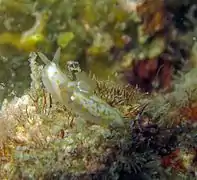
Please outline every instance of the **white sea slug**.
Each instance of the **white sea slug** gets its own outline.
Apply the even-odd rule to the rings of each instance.
[[[54,57],[52,61],[49,61],[46,56],[41,53],[38,53],[39,56],[46,65],[42,73],[42,80],[45,87],[48,92],[52,94],[53,98],[68,108],[74,113],[78,115],[80,119],[104,126],[107,126],[111,124],[123,125],[123,119],[119,111],[113,108],[100,98],[94,94],[94,90],[96,87],[96,83],[90,78],[88,76],[85,72],[80,71],[75,73],[75,80],[70,79],[66,74],[62,72],[58,65],[58,63],[60,56],[60,48],[56,52]]]
[[[43,54],[39,52],[38,53],[38,54],[40,58],[46,65],[43,70],[42,75],[42,81],[47,91],[51,94],[54,99],[62,104],[67,105],[68,105],[69,101],[69,90],[67,87],[68,82],[70,81],[66,74],[64,73],[63,73],[58,64],[59,63],[60,55],[60,49],[59,47],[55,54],[53,60],[51,61]]]

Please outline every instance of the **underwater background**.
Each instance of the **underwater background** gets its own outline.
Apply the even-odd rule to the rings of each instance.
[[[86,180],[127,180],[131,179],[140,180],[197,179],[197,4],[196,0],[105,0],[101,1],[91,0],[0,0],[0,7],[0,149],[0,180],[36,179],[67,180],[73,179]]]

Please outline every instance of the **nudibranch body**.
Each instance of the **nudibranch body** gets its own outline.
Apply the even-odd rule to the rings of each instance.
[[[68,62],[68,67],[69,71],[73,71],[70,73],[72,73],[76,81],[74,82],[68,83],[69,88],[73,87],[73,93],[71,97],[72,105],[72,109],[80,114],[80,116],[89,121],[93,123],[100,124],[107,126],[111,124],[123,125],[123,119],[121,115],[117,110],[113,108],[108,104],[100,98],[98,96],[94,95],[94,91],[96,87],[96,82],[90,78],[85,74],[86,73],[81,71],[79,65],[78,67],[75,61],[74,64],[74,68],[73,66],[71,67],[72,62]]]
[[[107,126],[112,124],[123,125],[123,119],[121,115],[117,110],[113,108],[100,98],[93,93],[96,87],[96,82],[87,76],[86,73],[81,71],[80,68],[68,69],[72,75],[71,79],[66,73],[62,72],[58,65],[58,63],[60,56],[60,47],[56,52],[56,53],[52,61],[49,61],[43,53],[38,53],[39,57],[43,60],[46,65],[42,73],[42,80],[45,87],[48,92],[51,93],[54,99],[64,105],[74,113],[84,120],[96,124]]]
[[[105,126],[112,125],[114,124],[122,126],[124,125],[122,116],[121,115],[117,110],[113,108],[100,98],[92,93],[84,92],[82,92],[79,88],[75,90],[74,91],[71,97],[72,103],[72,108],[73,110],[78,112],[80,116],[81,117],[86,120],[92,123],[99,124]]]

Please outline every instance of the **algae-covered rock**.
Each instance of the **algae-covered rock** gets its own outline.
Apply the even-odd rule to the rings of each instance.
[[[175,22],[177,14],[171,19],[169,27],[175,30],[175,36],[169,36],[167,21],[169,16],[163,0],[123,1],[125,0],[116,1],[108,0],[104,1],[90,0],[78,1],[60,0],[23,0],[19,1],[3,0],[0,3],[0,47],[0,59],[1,63],[0,72],[0,96],[1,100],[8,96],[8,101],[4,100],[0,114],[0,179],[81,179],[107,179],[111,180],[120,179],[180,179],[179,174],[184,174],[184,178],[195,178],[196,168],[196,151],[197,147],[196,134],[196,101],[197,97],[196,88],[196,68],[190,69],[186,74],[182,73],[178,81],[172,81],[173,86],[170,92],[147,94],[141,93],[137,87],[126,85],[119,81],[114,81],[115,77],[105,80],[107,76],[115,73],[122,64],[123,71],[132,65],[134,60],[142,62],[144,60],[153,62],[144,67],[152,70],[151,74],[154,80],[160,77],[160,68],[157,59],[167,62],[175,61],[173,57],[177,54],[182,54],[182,48],[176,48],[175,40],[189,41],[191,49],[190,56],[177,56],[178,61],[189,59],[195,63],[195,51],[196,47],[195,38],[195,8],[184,17],[180,27],[185,26],[185,20],[191,21],[190,32],[180,34]],[[55,64],[56,71],[65,73],[64,80],[59,83],[60,79],[48,76],[47,83],[43,79],[42,75],[48,73],[46,66],[39,66],[40,61],[35,52],[30,54],[29,62],[27,57],[31,51],[39,51],[51,58],[58,46],[62,46],[62,54],[59,64]],[[67,61],[78,61],[83,71],[76,76],[71,72],[73,78],[67,77],[65,65]],[[54,95],[57,91],[52,84],[55,83],[63,95],[58,100]],[[194,0],[179,2],[178,8],[185,4],[194,4]],[[97,77],[88,76],[85,70],[93,72]],[[110,122],[121,122],[118,126]],[[48,66],[49,68],[51,61],[47,60]],[[141,71],[141,76],[147,73]],[[179,164],[174,163],[178,158]],[[171,54],[166,54],[167,49]],[[152,74],[153,68],[156,74]],[[51,94],[50,87],[54,93]]]
[[[30,179],[41,179],[53,172],[55,173],[59,171],[65,172],[76,176],[83,173],[90,173],[106,169],[105,160],[113,151],[113,147],[119,143],[123,137],[127,136],[130,132],[129,127],[130,118],[133,118],[140,105],[139,101],[143,95],[135,89],[121,85],[117,85],[113,82],[94,80],[98,83],[95,91],[95,95],[100,95],[101,98],[115,108],[119,109],[128,118],[123,120],[126,126],[113,129],[99,125],[86,124],[79,129],[77,125],[80,118],[75,112],[71,111],[65,106],[55,102],[47,92],[42,88],[40,75],[44,68],[38,66],[34,59],[37,57],[32,54],[30,59],[32,72],[31,76],[32,80],[31,88],[27,94],[8,103],[4,102],[0,120],[2,131],[1,138],[1,174],[8,179],[19,179],[20,177]],[[124,106],[130,107],[134,110],[126,114]],[[133,109],[132,105],[137,105],[137,109]],[[5,127],[5,121],[8,123]]]

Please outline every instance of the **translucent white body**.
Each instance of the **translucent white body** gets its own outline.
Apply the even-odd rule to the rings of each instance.
[[[99,124],[103,124],[101,125],[106,126],[114,124],[121,126],[123,126],[123,119],[119,111],[113,108],[100,98],[95,95],[92,93],[81,92],[80,89],[75,89],[71,97],[72,101],[72,106],[73,110],[77,111],[80,115],[82,117],[88,121],[89,121],[92,123]]]
[[[46,89],[49,93],[51,93],[55,100],[56,100],[64,104],[67,104],[69,99],[68,95],[66,97],[65,94],[66,96],[67,85],[67,84],[69,80],[68,78],[60,69],[55,63],[51,62],[50,64],[45,67],[42,73],[42,81]],[[67,92],[67,94],[69,94],[69,92]]]
[[[60,50],[59,48],[56,52],[54,57],[52,61],[48,60],[46,56],[44,54],[40,53],[38,53],[41,59],[46,65],[43,70],[42,75],[42,81],[47,91],[51,94],[54,99],[55,100],[65,105],[68,105],[69,99],[69,90],[67,85],[70,80],[69,79],[65,73],[63,73],[58,65],[59,60],[60,56]]]
[[[117,110],[113,108],[104,101],[92,93],[96,87],[96,82],[94,81],[85,74],[85,72],[78,72],[76,75],[76,81],[71,81],[66,74],[62,72],[57,63],[59,59],[60,53],[60,49],[58,49],[53,59],[53,61],[49,61],[42,53],[37,53],[40,57],[46,64],[42,73],[42,80],[45,87],[48,92],[52,95],[54,99],[64,105],[73,112],[83,119],[89,121],[93,123],[98,124],[108,125],[114,123],[118,125],[123,125],[123,118]]]

